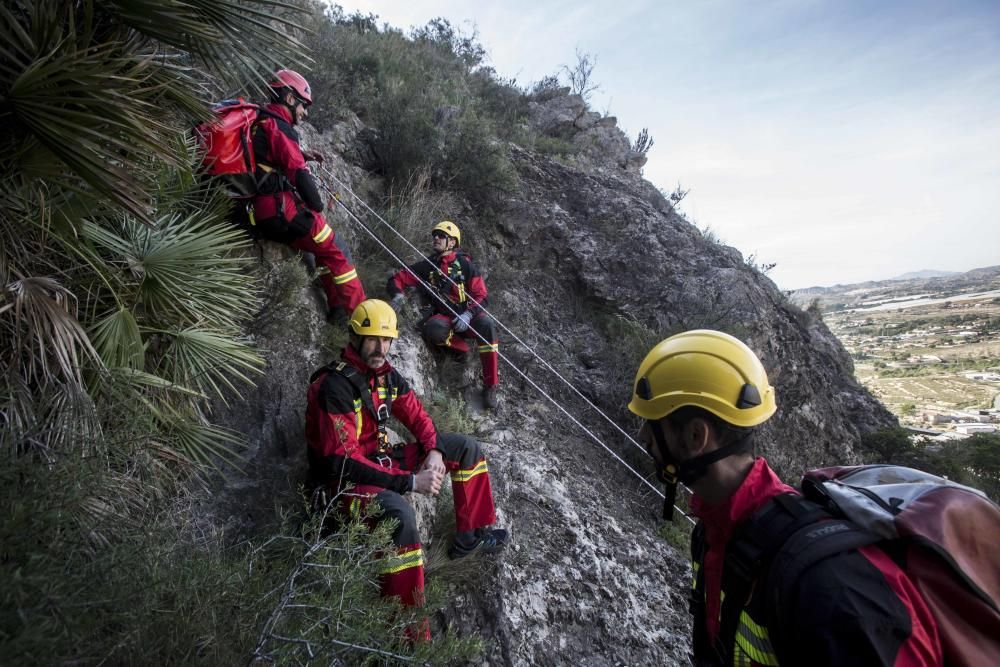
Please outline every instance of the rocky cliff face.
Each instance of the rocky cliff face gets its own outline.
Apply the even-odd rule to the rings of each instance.
[[[438,579],[453,594],[443,622],[487,638],[486,664],[530,665],[686,664],[690,628],[685,596],[691,580],[685,553],[658,537],[659,497],[597,443],[597,439],[646,476],[651,474],[646,457],[587,402],[592,403],[629,434],[637,427],[625,410],[636,365],[658,339],[685,329],[707,327],[735,333],[760,354],[777,390],[779,413],[761,430],[757,448],[789,479],[810,466],[853,460],[861,433],[893,423],[892,417],[852,379],[850,359],[825,326],[789,303],[772,282],[744,261],[738,250],[709,242],[639,175],[623,134],[609,123],[587,117],[574,100],[558,98],[535,110],[536,129],[593,147],[600,143],[579,136],[613,128],[620,153],[589,152],[570,161],[511,147],[521,185],[496,222],[458,218],[469,248],[487,274],[492,311],[503,324],[500,349],[518,371],[501,362],[502,403],[495,415],[480,414],[477,404],[478,361],[470,356],[467,370],[456,374],[426,348],[405,321],[393,361],[426,398],[447,382],[466,396],[475,436],[485,443],[501,522],[513,530],[514,546],[466,575],[472,590]],[[304,394],[309,373],[333,356],[336,342],[301,269],[285,248],[268,247],[262,271],[271,291],[268,304],[250,330],[271,360],[267,375],[244,401],[218,411],[224,422],[245,433],[251,444],[247,474],[217,492],[216,517],[245,530],[267,517],[301,477],[305,466],[302,424]],[[307,142],[328,152],[337,176],[361,192],[379,187],[363,172],[363,127],[355,123],[322,136],[307,132]],[[449,538],[430,502],[420,501],[424,532],[433,554]],[[349,222],[340,212],[330,217],[336,229],[350,239]],[[366,285],[371,296],[381,296],[381,285]]]

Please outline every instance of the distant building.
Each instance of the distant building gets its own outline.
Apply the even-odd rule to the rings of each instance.
[[[993,433],[997,430],[995,426],[991,424],[974,423],[956,424],[955,431],[962,434],[969,435],[980,433]]]

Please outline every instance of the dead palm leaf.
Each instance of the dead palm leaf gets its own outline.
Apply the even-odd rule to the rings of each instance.
[[[21,367],[23,377],[44,384],[55,381],[59,377],[81,383],[81,355],[89,358],[97,367],[101,363],[85,332],[73,313],[74,296],[55,280],[47,277],[25,277],[8,284],[5,289],[5,302],[0,308],[0,317],[13,317],[13,329],[16,336],[15,347],[23,353],[12,360]]]

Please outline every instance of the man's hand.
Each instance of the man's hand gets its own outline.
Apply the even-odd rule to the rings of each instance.
[[[439,450],[434,449],[429,452],[419,470],[430,469],[440,471],[443,476],[446,471],[443,461],[443,455]]]
[[[313,162],[323,163],[324,159],[323,155],[317,151],[302,151],[303,158],[307,161],[315,161]]]
[[[453,320],[452,327],[456,333],[463,333],[469,329],[471,318],[471,312],[465,311]]]
[[[440,490],[444,476],[444,469],[442,464],[441,469],[424,467],[414,475],[414,485],[413,492],[432,495],[436,496]]]
[[[405,296],[401,291],[392,297],[390,301],[390,305],[393,310],[397,313],[399,313],[405,301]]]

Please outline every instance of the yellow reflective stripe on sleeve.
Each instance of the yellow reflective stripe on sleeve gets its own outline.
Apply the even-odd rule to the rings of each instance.
[[[422,548],[418,548],[405,552],[400,553],[394,557],[390,557],[385,559],[386,564],[380,569],[380,574],[392,574],[416,567],[422,567],[424,563]]]
[[[487,464],[485,460],[481,460],[473,469],[467,470],[457,470],[451,473],[451,479],[455,482],[465,482],[476,476],[487,472]]]
[[[334,283],[339,285],[348,282],[357,278],[357,273],[355,269],[353,269],[348,272],[334,277]]]
[[[317,243],[321,243],[328,239],[333,234],[332,230],[329,226],[325,224],[319,233],[313,236],[313,240]]]
[[[775,667],[779,664],[770,641],[768,633],[766,628],[754,622],[747,612],[742,611],[736,635],[736,646],[738,650],[734,651],[734,657],[742,651],[753,661],[769,667]]]
[[[466,294],[464,284],[460,283],[458,286],[458,303],[464,303],[466,300]]]
[[[488,345],[482,345],[478,347],[478,353],[491,352],[498,352],[498,344],[490,344]]]

